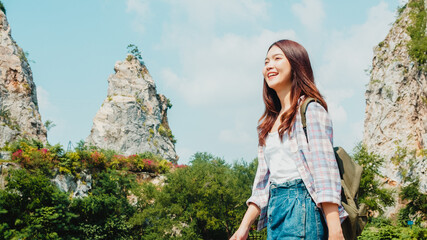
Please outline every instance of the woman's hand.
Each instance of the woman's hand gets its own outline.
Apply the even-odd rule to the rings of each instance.
[[[238,230],[234,233],[230,240],[246,240],[248,236],[250,227],[259,215],[261,211],[259,207],[253,203],[250,203],[248,208]]]
[[[249,232],[249,228],[245,228],[241,226],[239,228],[233,235],[230,239],[231,240],[246,240],[248,237]]]
[[[339,218],[338,205],[334,203],[333,203],[326,202],[322,203],[322,208],[325,214],[327,224],[328,228],[329,240],[344,240],[344,237],[342,232],[341,223]]]

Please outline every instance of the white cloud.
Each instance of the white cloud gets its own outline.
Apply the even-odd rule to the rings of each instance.
[[[275,32],[264,30],[260,35],[251,37],[250,38],[233,34],[229,34],[222,37],[212,38],[210,42],[198,42],[196,38],[191,41],[191,46],[184,44],[181,45],[181,68],[182,74],[176,73],[169,69],[164,69],[162,73],[162,77],[169,87],[177,90],[184,99],[191,105],[219,105],[232,102],[240,103],[259,94],[262,86],[262,77],[261,73],[264,59],[268,46],[276,40],[284,38],[295,38],[295,32],[291,30],[285,31]]]
[[[334,31],[330,36],[329,43],[326,47],[325,53],[323,59],[323,63],[319,69],[318,78],[321,82],[346,86],[351,89],[352,87],[363,88],[370,78],[365,74],[364,69],[368,68],[373,56],[373,47],[383,40],[388,32],[390,23],[394,20],[394,13],[388,10],[386,3],[380,1],[380,4],[369,9],[368,18],[365,23],[351,27],[348,32],[340,32]]]
[[[328,102],[328,110],[332,119],[334,124],[341,123],[345,123],[347,120],[347,115],[346,111],[343,106],[340,105],[335,102],[329,101]]]
[[[231,1],[227,0],[206,1],[196,0],[183,0],[179,1],[171,0],[167,0],[176,14],[177,12],[181,13],[184,12],[187,17],[187,22],[204,28],[211,29],[212,26],[223,23],[232,24],[235,22],[247,21],[256,22],[267,16],[267,5],[265,1],[249,0],[235,0]]]
[[[323,20],[325,17],[325,13],[323,9],[323,5],[321,0],[302,0],[302,3],[296,3],[292,6],[292,10],[294,14],[298,17],[302,24],[308,28],[308,30],[313,31],[319,31],[321,28]]]
[[[363,124],[359,124],[363,121],[365,84],[369,81],[369,77],[364,70],[367,69],[372,61],[373,53],[373,47],[383,40],[388,32],[390,27],[390,23],[394,21],[394,13],[388,10],[388,5],[384,2],[380,2],[379,4],[369,9],[367,19],[363,24],[355,25],[344,31],[333,31],[325,42],[327,42],[323,56],[322,62],[316,71],[316,80],[320,90],[326,97],[330,108],[330,112],[334,125],[338,127],[335,132],[338,132],[337,138],[338,142],[347,146],[354,146],[355,139],[361,140],[361,134],[363,131]],[[359,132],[350,129],[356,123],[356,128],[360,127]]]
[[[144,33],[145,31],[145,22],[150,14],[150,9],[149,4],[147,0],[127,0],[126,4],[127,8],[126,11],[129,12],[134,12],[136,15],[134,20],[132,24],[134,28],[137,32]]]

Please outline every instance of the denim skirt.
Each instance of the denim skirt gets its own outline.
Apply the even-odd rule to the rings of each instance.
[[[316,240],[327,239],[327,227],[323,216],[320,209],[316,207],[316,205],[309,194],[301,178],[280,184],[271,184],[270,191],[270,197],[268,207],[267,240],[280,239],[297,239]]]

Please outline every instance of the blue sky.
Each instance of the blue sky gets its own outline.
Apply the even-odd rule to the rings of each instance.
[[[365,104],[364,91],[370,77],[363,71],[371,66],[374,46],[384,39],[396,16],[396,8],[405,2],[401,0],[324,1],[320,0],[214,0],[120,0],[62,1],[4,0],[13,38],[28,53],[38,94],[39,106],[43,121],[51,120],[57,125],[48,132],[49,143],[60,143],[66,148],[70,140],[74,144],[89,135],[93,118],[107,95],[107,78],[113,72],[114,62],[125,60],[127,53],[126,46],[131,43],[137,45],[142,52],[142,56],[157,86],[157,91],[170,99],[173,105],[168,114],[170,126],[177,141],[176,148],[181,164],[188,163],[191,155],[199,151],[205,151],[224,158],[230,163],[236,160],[251,161],[257,155],[257,122],[264,109],[261,95],[262,85],[262,67],[267,48],[274,41],[285,38],[297,41],[306,47],[311,59],[317,84],[321,92],[326,98],[334,124],[334,143],[351,150],[362,139]]]

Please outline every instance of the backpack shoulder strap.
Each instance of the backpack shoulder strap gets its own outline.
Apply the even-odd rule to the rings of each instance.
[[[306,111],[309,103],[314,102],[312,101],[316,102],[318,101],[317,99],[310,97],[306,97],[308,98],[305,98],[303,103],[300,106],[300,111],[302,123],[304,132],[307,138],[307,132],[306,127],[307,129],[306,118]]]

